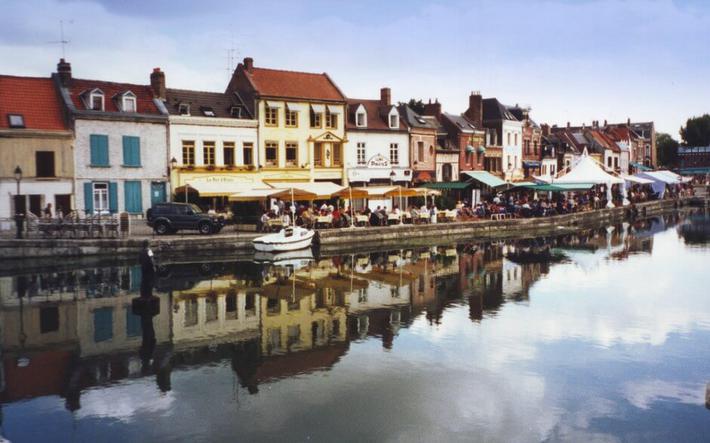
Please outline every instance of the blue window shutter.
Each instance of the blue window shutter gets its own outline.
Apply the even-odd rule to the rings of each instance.
[[[110,213],[116,213],[118,210],[117,184],[116,182],[115,182],[109,182],[109,209]]]
[[[134,314],[130,305],[125,308],[126,320],[126,335],[129,337],[137,337],[142,335],[142,331],[141,320],[140,316]]]
[[[124,184],[124,194],[125,210],[130,213],[142,213],[142,198],[141,181],[126,181]]]
[[[95,309],[93,313],[94,321],[94,342],[101,342],[109,340],[113,338],[113,307],[105,307],[101,308]]]
[[[104,135],[92,134],[90,136],[90,164],[96,166],[109,166],[108,140],[108,136]]]
[[[123,164],[127,166],[140,166],[140,141],[139,137],[131,136],[123,136]]]
[[[85,214],[89,214],[93,213],[93,184],[90,182],[85,182],[84,185],[84,192]]]

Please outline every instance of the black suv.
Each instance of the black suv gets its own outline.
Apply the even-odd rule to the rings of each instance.
[[[147,222],[148,226],[152,227],[155,233],[160,235],[171,234],[183,229],[190,230],[196,230],[205,235],[213,233],[218,233],[224,225],[224,220],[220,217],[212,216],[204,212],[197,206],[193,204],[183,203],[159,203],[147,210]]]

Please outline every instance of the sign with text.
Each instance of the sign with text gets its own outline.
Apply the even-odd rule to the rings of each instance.
[[[390,168],[390,161],[384,155],[378,154],[369,159],[367,166],[369,168]]]

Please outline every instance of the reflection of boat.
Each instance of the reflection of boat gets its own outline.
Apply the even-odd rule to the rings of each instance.
[[[254,247],[257,251],[268,252],[274,252],[291,251],[303,249],[310,247],[314,236],[316,232],[297,226],[289,226],[276,233],[264,235],[256,238],[252,240]]]
[[[272,263],[279,266],[286,266],[291,265],[300,268],[303,263],[312,261],[314,258],[311,249],[303,249],[299,250],[282,252],[269,252],[257,251],[254,255],[254,262],[265,262]]]
[[[514,251],[509,252],[504,256],[509,260],[517,264],[536,263],[544,263],[557,262],[563,260],[565,257],[563,253],[559,251],[552,252],[549,247],[538,248],[530,247],[532,248],[517,249]]]

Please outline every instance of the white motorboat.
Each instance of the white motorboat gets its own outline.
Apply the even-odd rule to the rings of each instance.
[[[265,252],[257,251],[254,255],[253,260],[258,263],[269,264],[283,267],[284,266],[289,266],[298,269],[306,265],[314,259],[313,253],[311,249],[302,249],[283,252]]]
[[[255,250],[263,252],[274,252],[293,251],[307,248],[311,246],[315,232],[298,226],[289,226],[277,232],[258,237],[252,240]]]

